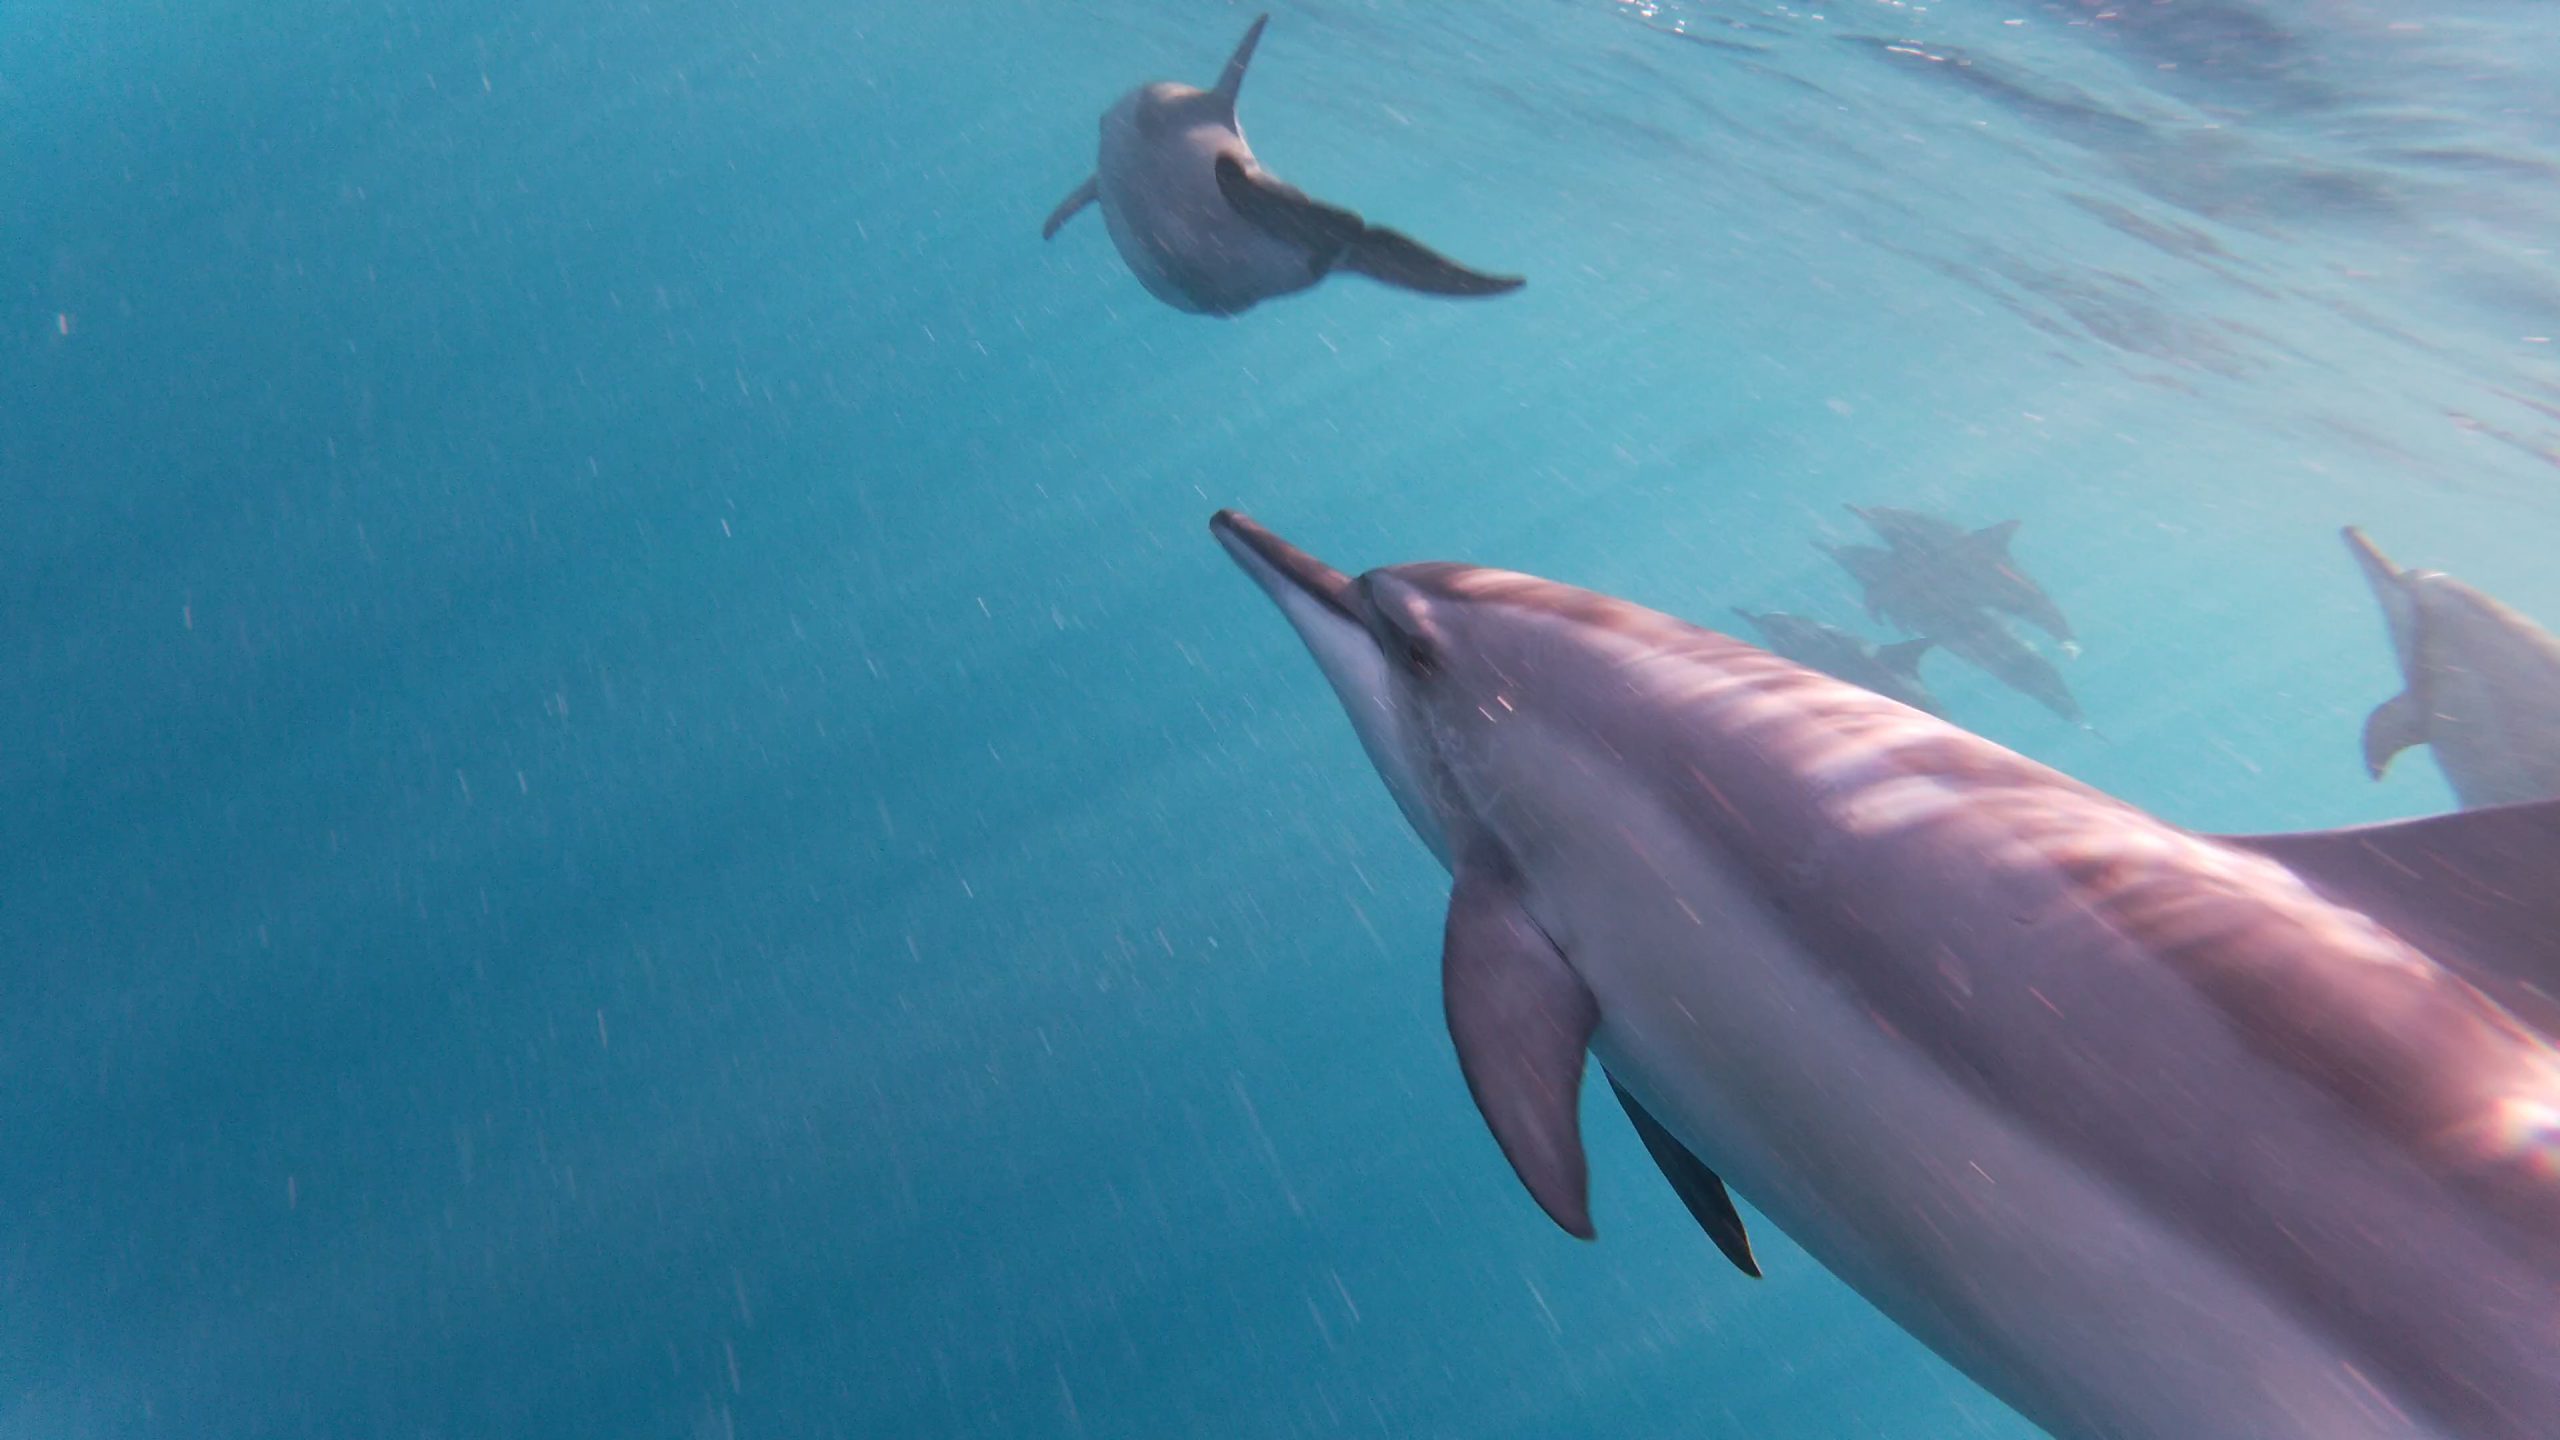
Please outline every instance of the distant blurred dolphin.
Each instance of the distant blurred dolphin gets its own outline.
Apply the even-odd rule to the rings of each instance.
[[[2381,604],[2406,688],[2371,712],[2364,729],[2363,750],[2368,772],[2379,780],[2398,752],[2425,743],[2462,804],[2470,808],[2560,796],[2560,640],[2512,609],[2440,571],[2399,569],[2355,526],[2341,532]]]
[[[1851,632],[1809,617],[1780,612],[1754,612],[1737,607],[1734,613],[1754,625],[1773,652],[1934,716],[1944,712],[1918,673],[1918,660],[1936,643],[1924,637],[1879,647]]]
[[[1101,118],[1098,168],[1050,214],[1041,231],[1045,240],[1097,198],[1115,247],[1140,283],[1161,301],[1186,312],[1232,317],[1269,298],[1306,289],[1336,270],[1347,270],[1409,290],[1442,296],[1485,296],[1518,289],[1522,279],[1476,272],[1392,230],[1369,225],[1354,212],[1316,201],[1264,172],[1243,137],[1236,115],[1237,95],[1268,16],[1255,19],[1214,87],[1206,91],[1165,81],[1141,86],[1125,95]]]
[[[2068,646],[2077,640],[2071,625],[2054,601],[2012,558],[2009,547],[2020,522],[2013,519],[1970,531],[1940,517],[1906,508],[1850,505],[1846,507],[1897,551],[1928,565],[1943,578],[1943,583],[1973,603],[2022,618]]]
[[[1740,643],[1600,594],[1471,565],[1408,564],[1348,577],[1229,511],[1211,529],[1312,651],[1399,808],[1453,876],[1441,958],[1445,1015],[1467,1085],[1503,1153],[1540,1206],[1572,1235],[1592,1234],[1577,1102],[1587,1052],[1597,1056],[1693,1215],[1740,1236],[1726,1181],[1879,1309],[2029,1418],[2064,1440],[2553,1440],[2560,1417],[2560,801],[2344,831],[2250,837],[2195,835],[1951,726]]]
[[[2086,726],[2082,709],[2056,665],[2018,638],[1938,563],[1905,549],[1815,543],[1860,582],[1868,615],[1929,639],[2072,723]]]

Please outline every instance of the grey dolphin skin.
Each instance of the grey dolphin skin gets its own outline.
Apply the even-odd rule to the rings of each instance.
[[[1944,712],[1917,672],[1918,660],[1935,642],[1922,638],[1879,647],[1850,632],[1812,618],[1780,612],[1755,612],[1738,608],[1734,612],[1756,627],[1772,652],[1936,716]]]
[[[1426,294],[1463,297],[1502,294],[1521,287],[1521,278],[1476,272],[1392,230],[1369,225],[1354,212],[1314,200],[1264,172],[1244,139],[1236,114],[1238,93],[1268,17],[1255,18],[1215,86],[1207,91],[1163,81],[1127,93],[1101,118],[1098,168],[1059,204],[1042,227],[1045,240],[1097,199],[1115,247],[1140,283],[1158,299],[1185,312],[1232,317],[1264,300],[1306,289],[1339,269]]]
[[[2508,807],[2350,831],[2233,839],[2188,832],[1940,721],[1732,640],[1611,598],[1522,575],[1456,564],[1397,565],[1350,579],[1231,511],[1212,532],[1306,642],[1400,809],[1454,876],[1441,960],[1446,1018],[1465,1080],[1503,1152],[1538,1203],[1571,1234],[1592,1233],[1576,1103],[1586,1054],[1596,1056],[1678,1181],[1736,1192],[1904,1328],[2060,1440],[2550,1440],[2560,1423],[2560,1135],[2560,803]]]
[[[2364,729],[2363,752],[2369,774],[2378,781],[2396,755],[2412,746],[2426,744],[2463,806],[2474,807],[2560,797],[2560,640],[2502,603],[2439,571],[2400,569],[2359,530],[2348,526],[2341,533],[2380,602],[2406,688],[2371,712]]]
[[[1999,620],[1960,590],[1948,588],[1938,567],[1916,562],[1906,552],[1869,546],[1836,546],[1817,542],[1817,548],[1832,558],[1861,583],[1867,614],[1934,642],[2072,723],[2085,725],[2083,712],[2057,666],[2010,632]]]
[[[2072,627],[2050,595],[2020,568],[2010,553],[2010,544],[2020,523],[2014,519],[1970,531],[1940,517],[1922,512],[1891,507],[1848,505],[1848,509],[1896,551],[1928,565],[1938,574],[1942,586],[1956,591],[1975,604],[2018,617],[2068,645],[2077,641]]]

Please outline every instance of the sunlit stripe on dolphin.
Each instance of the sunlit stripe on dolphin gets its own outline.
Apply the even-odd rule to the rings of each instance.
[[[1658,1131],[1647,1148],[1741,1194],[1893,1319],[2037,1423],[2065,1440],[2523,1440],[2560,1434],[2560,1069],[2551,998],[2560,988],[2560,804],[2525,805],[2352,831],[2237,839],[2192,834],[1919,712],[1650,610],[1532,577],[1454,564],[1396,565],[1351,580],[1231,511],[1211,528],[1313,650],[1404,814],[1454,874],[1442,969],[1450,1028],[1469,1087],[1512,1166],[1558,1224],[1590,1234],[1576,1102],[1586,1047]]]

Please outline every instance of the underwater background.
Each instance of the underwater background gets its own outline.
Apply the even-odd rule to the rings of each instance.
[[[2262,831],[2439,811],[2452,799],[2422,756],[2368,782],[2356,732],[2399,678],[2339,525],[2559,622],[2560,28],[2538,0],[2020,0],[2004,3],[1281,0],[1242,99],[1246,133],[1280,176],[1530,284],[1502,300],[1438,303],[1346,278],[1227,322],[1176,314],[1143,294],[1090,219],[1042,244],[1039,221],[1091,166],[1099,111],[1145,79],[1208,83],[1254,11],[1222,3],[730,0],[8,0],[0,21],[0,977],[0,1437],[1599,1436],[2030,1437],[2034,1433],[1762,1226],[1760,1283],[1715,1256],[1614,1115],[1591,1125],[1598,1245],[1563,1239],[1521,1194],[1474,1114],[1441,1027],[1436,960],[1445,875],[1397,817],[1302,648],[1204,532],[1232,504],[1347,569],[1436,557],[1522,568],[1722,625],[1734,606],[1805,611],[1886,639],[1812,539],[1863,539],[1844,502],[2022,521],[2015,552],[2077,622],[2083,732],[1940,655],[1925,672],[1959,722],[2186,825]]]

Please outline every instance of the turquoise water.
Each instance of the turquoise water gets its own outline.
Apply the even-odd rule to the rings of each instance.
[[[1470,1108],[1440,1027],[1435,956],[1445,878],[1395,815],[1301,648],[1203,531],[1231,503],[1346,567],[1445,557],[1531,570],[1716,622],[1735,604],[1859,620],[1849,582],[1807,542],[1856,535],[1843,501],[2023,520],[2017,552],[2078,623],[2087,734],[1942,658],[1927,673],[1959,722],[2187,824],[2264,830],[2436,811],[2450,796],[2421,756],[2368,783],[2356,729],[2398,681],[2338,524],[2559,621],[2560,274],[2547,247],[2560,215],[2560,32],[2531,0],[1761,5],[1548,0],[1282,6],[1244,94],[1246,130],[1278,174],[1530,285],[1496,302],[1435,303],[1346,279],[1222,323],[1149,301],[1089,218],[1043,246],[1039,220],[1090,166],[1097,112],[1142,79],[1210,80],[1251,13],[1225,5],[448,3],[12,0],[0,33],[0,1134],[0,1436],[2030,1436],[1765,1226],[1759,1284],[1722,1265],[1614,1117],[1592,1123],[1597,1246],[1562,1239],[1517,1190]]]

